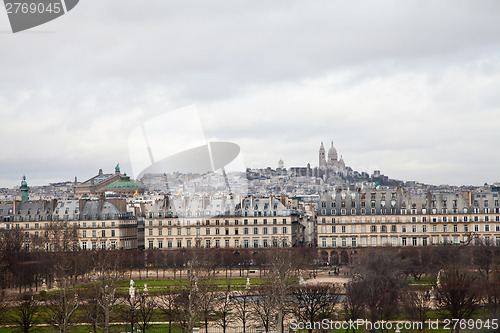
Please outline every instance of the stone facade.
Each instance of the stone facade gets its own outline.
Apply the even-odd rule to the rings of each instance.
[[[390,189],[353,190],[340,189],[333,193],[324,194],[319,201],[317,211],[317,235],[319,248],[394,246],[423,246],[443,244],[452,244],[461,245],[480,242],[500,246],[500,206],[497,192],[479,192],[467,191],[455,193],[445,192],[410,194],[398,188]]]

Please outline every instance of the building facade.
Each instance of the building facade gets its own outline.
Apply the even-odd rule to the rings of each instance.
[[[396,246],[424,246],[444,244],[462,245],[480,242],[500,246],[500,210],[498,192],[477,192],[467,191],[454,193],[444,192],[409,194],[399,188],[387,189],[360,190],[338,189],[335,193],[325,193],[319,201],[317,211],[317,226],[318,248],[325,248]]]
[[[275,197],[261,198],[249,197],[237,200],[223,196],[219,197],[192,197],[182,201],[184,205],[176,207],[174,202],[168,197],[156,202],[146,210],[144,233],[146,249],[173,249],[198,247],[211,248],[257,248],[297,246],[302,243],[303,227],[299,220],[299,215],[296,210],[288,209]]]
[[[127,211],[126,201],[122,199],[105,200],[104,198],[96,200],[85,199],[74,200],[29,201],[25,202],[17,201],[0,204],[0,230],[13,230],[19,232],[22,236],[22,242],[25,250],[67,251],[74,250],[119,249],[132,249],[137,248],[137,220],[133,213]]]

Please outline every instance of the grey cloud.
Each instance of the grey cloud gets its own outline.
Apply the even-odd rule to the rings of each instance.
[[[240,144],[248,162],[274,166],[281,156],[287,164],[316,163],[319,141],[333,139],[349,165],[349,159],[363,166],[376,165],[394,177],[430,179],[434,182],[483,182],[483,177],[494,179],[494,172],[473,173],[477,165],[493,166],[500,161],[494,149],[499,139],[499,100],[497,88],[500,83],[500,54],[498,32],[500,28],[500,5],[495,1],[405,1],[374,2],[370,1],[237,1],[150,1],[139,6],[135,2],[85,0],[68,14],[35,30],[54,33],[0,34],[0,118],[4,128],[0,140],[10,143],[0,166],[1,179],[15,178],[23,168],[35,172],[40,179],[72,177],[73,173],[84,174],[105,164],[128,163],[126,139],[130,130],[138,123],[166,111],[192,103],[197,104],[209,138],[225,139]],[[433,160],[446,159],[446,165],[458,165],[456,172],[443,172]],[[467,159],[455,153],[455,145],[467,148]],[[0,30],[8,29],[6,21],[0,23]],[[434,169],[418,167],[432,164]]]

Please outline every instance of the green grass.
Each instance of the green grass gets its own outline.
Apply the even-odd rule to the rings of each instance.
[[[139,288],[143,288],[147,282],[148,288],[153,287],[163,287],[182,286],[187,284],[190,280],[183,278],[185,279],[178,279],[156,280],[134,280],[134,287]],[[210,278],[207,280],[211,283],[222,286],[227,286],[228,284],[232,286],[245,285],[246,287],[247,279],[245,278]],[[250,285],[260,285],[269,280],[270,279],[258,278],[250,278]],[[119,283],[119,287],[124,288],[128,288],[130,284],[130,280],[124,280]],[[296,282],[299,280],[294,278],[292,281]],[[203,280],[200,278],[199,282]]]

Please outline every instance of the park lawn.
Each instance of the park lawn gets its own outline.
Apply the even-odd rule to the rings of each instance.
[[[143,288],[147,282],[148,287],[162,287],[181,286],[185,285],[190,281],[187,279],[168,279],[166,280],[134,280],[134,286],[137,288]],[[228,284],[232,286],[241,285],[246,285],[248,279],[244,278],[210,278],[208,279],[212,284],[227,286]],[[259,278],[250,278],[250,285],[258,285],[262,284],[267,281],[271,281],[269,279]],[[129,287],[130,280],[124,280],[119,283],[119,287],[126,288],[124,287]],[[290,281],[297,282],[299,279],[295,278]],[[198,280],[201,281],[202,279]]]

